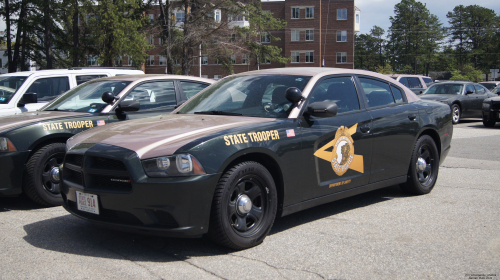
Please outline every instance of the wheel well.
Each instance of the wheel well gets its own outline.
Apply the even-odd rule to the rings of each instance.
[[[43,141],[37,144],[37,145],[33,147],[27,159],[28,161],[36,151],[45,146],[48,145],[56,143],[66,143],[66,141],[70,138],[68,137],[58,137],[54,138],[51,138]]]
[[[441,141],[439,135],[435,130],[431,129],[427,129],[423,131],[419,137],[419,138],[424,135],[427,135],[431,137],[434,141],[437,147],[438,151],[438,152],[441,158]]]
[[[237,158],[227,165],[227,166],[223,172],[223,174],[231,168],[236,165],[242,162],[249,161],[254,161],[263,165],[270,173],[274,180],[278,195],[278,202],[277,217],[281,216],[283,206],[284,190],[284,185],[283,176],[280,168],[278,164],[271,156],[261,153],[253,153],[247,154],[241,156]]]

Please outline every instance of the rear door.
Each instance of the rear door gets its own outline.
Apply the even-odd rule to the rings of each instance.
[[[373,183],[401,176],[406,176],[408,169],[415,139],[420,127],[418,119],[418,111],[412,104],[408,103],[405,95],[404,90],[393,84],[383,80],[365,76],[359,76],[357,80],[359,84],[359,88],[364,92],[367,111],[372,119],[371,131],[373,138],[373,152],[370,167],[371,173],[369,182]]]

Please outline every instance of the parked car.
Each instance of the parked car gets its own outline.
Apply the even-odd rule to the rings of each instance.
[[[59,166],[63,161],[66,148],[65,143],[67,139],[80,132],[95,127],[106,126],[111,123],[157,115],[171,111],[179,104],[214,82],[213,80],[193,77],[173,75],[132,75],[105,78],[93,80],[72,89],[48,104],[39,111],[0,117],[0,178],[3,182],[0,186],[0,196],[7,196],[18,195],[23,192],[34,201],[43,205],[60,205],[62,200],[60,194]]]
[[[497,86],[491,90],[490,91],[495,94],[500,95],[500,85]]]
[[[483,85],[485,87],[489,90],[493,92],[494,91],[492,90],[500,85],[500,81],[489,81],[487,82],[480,82],[479,84]]]
[[[72,214],[86,220],[114,227],[142,232],[150,231],[170,236],[200,236],[206,234],[217,243],[235,249],[252,247],[262,242],[272,226],[276,216],[283,216],[318,205],[376,189],[399,184],[409,193],[426,194],[432,190],[436,182],[440,164],[449,152],[453,129],[450,106],[438,102],[424,101],[398,82],[384,75],[368,71],[330,68],[307,68],[270,69],[243,73],[227,77],[196,95],[170,114],[97,128],[76,135],[67,141],[68,151],[64,160],[62,187],[63,206]]]
[[[435,100],[447,104],[451,107],[453,114],[453,123],[455,124],[459,123],[462,118],[482,118],[482,108],[483,100],[490,97],[497,96],[492,93],[486,88],[480,84],[466,81],[449,81],[447,82],[440,82],[430,86],[420,97],[425,100]]]
[[[389,76],[396,80],[404,85],[415,93],[420,94],[432,84],[433,84],[433,79],[427,76],[417,75],[397,74],[393,74]]]
[[[497,97],[493,97],[485,99],[482,104],[482,113],[483,125],[486,127],[494,127],[496,123],[496,122],[500,122],[500,98],[498,95]]]
[[[131,68],[71,68],[69,69],[26,71],[4,74],[0,75],[0,116],[18,114],[29,111],[35,111],[45,105],[59,95],[78,85],[93,79],[118,75],[145,74],[140,70],[135,70]]]

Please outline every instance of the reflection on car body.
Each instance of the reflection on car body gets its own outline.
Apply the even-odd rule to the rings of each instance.
[[[276,216],[283,216],[314,206],[372,190],[397,184],[410,193],[419,194],[429,193],[436,183],[439,166],[449,152],[453,129],[450,106],[437,102],[420,100],[413,92],[389,77],[368,71],[328,68],[284,68],[249,72],[227,77],[196,95],[170,114],[97,128],[75,136],[67,141],[68,151],[64,163],[62,185],[63,206],[72,214],[92,222],[129,230],[149,231],[171,236],[200,236],[206,234],[215,242],[234,249],[249,248],[263,241],[270,229]]]

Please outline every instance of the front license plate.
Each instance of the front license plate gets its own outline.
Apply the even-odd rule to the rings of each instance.
[[[90,213],[99,215],[98,199],[98,195],[89,194],[76,191],[77,203],[77,208],[78,210]]]

